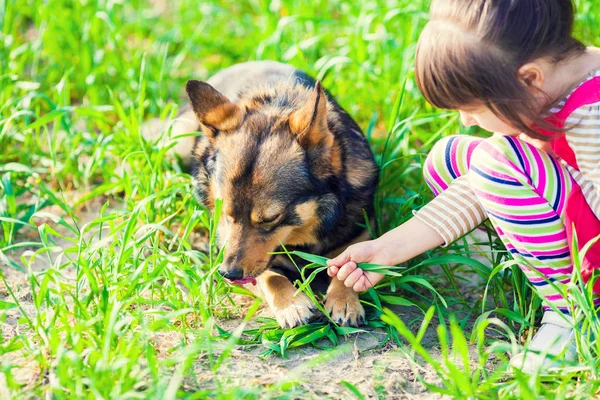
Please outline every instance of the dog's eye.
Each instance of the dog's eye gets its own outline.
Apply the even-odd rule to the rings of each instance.
[[[267,224],[272,223],[278,220],[284,214],[280,214],[268,218],[264,218],[259,222],[262,224]]]
[[[271,230],[281,223],[283,220],[284,214],[282,213],[274,216],[269,216],[268,218],[264,218],[259,221],[258,220],[258,225],[262,228],[266,230]]]

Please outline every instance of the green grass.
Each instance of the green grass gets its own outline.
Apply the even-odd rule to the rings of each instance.
[[[452,133],[476,133],[459,125],[455,114],[430,108],[418,93],[412,74],[415,41],[427,17],[427,1],[256,0],[244,1],[129,1],[5,0],[0,2],[0,257],[4,273],[0,278],[0,323],[18,314],[17,334],[0,338],[0,377],[4,377],[10,397],[19,398],[159,398],[297,398],[305,392],[293,379],[269,385],[233,383],[221,374],[236,345],[262,346],[265,356],[285,356],[292,348],[309,344],[326,347],[315,365],[340,351],[340,337],[357,331],[323,321],[289,331],[280,330],[273,320],[253,317],[260,302],[242,309],[232,297],[243,291],[225,284],[215,272],[221,257],[214,240],[216,219],[193,198],[190,179],[167,154],[167,147],[141,139],[140,128],[146,119],[173,116],[182,100],[184,83],[188,78],[205,79],[220,68],[251,59],[272,59],[290,63],[319,78],[364,129],[383,171],[376,204],[378,235],[406,220],[431,197],[420,175],[421,161],[436,139]],[[595,339],[600,328],[587,296],[577,296],[578,311],[592,319],[577,339],[583,368],[555,377],[508,375],[507,352],[531,334],[540,303],[517,267],[509,262],[500,241],[490,232],[490,267],[471,258],[472,249],[462,240],[441,253],[427,254],[403,266],[402,276],[390,276],[363,297],[370,316],[367,329],[382,329],[414,362],[431,368],[439,379],[434,384],[420,376],[430,390],[458,397],[487,398],[587,398],[600,391],[600,345]],[[593,0],[579,0],[578,36],[600,46],[600,11]],[[476,274],[488,282],[476,301],[459,290],[461,273]],[[384,308],[388,305],[415,307],[423,312],[416,328]],[[22,382],[16,353],[39,371],[33,382]],[[436,325],[440,355],[421,343],[429,325]],[[31,298],[23,300],[15,283],[4,278],[10,273],[24,277]],[[221,328],[223,320],[241,315],[245,322],[232,331]],[[340,393],[364,396],[352,383],[338,379]],[[206,236],[207,248],[200,251],[190,245],[197,234]],[[162,334],[177,338],[166,351],[158,344]],[[199,362],[210,378],[198,380],[193,368]],[[467,342],[472,341],[477,361],[469,365]],[[92,220],[78,218],[87,209],[94,212]],[[391,394],[378,387],[380,397]],[[258,327],[245,326],[252,318]]]

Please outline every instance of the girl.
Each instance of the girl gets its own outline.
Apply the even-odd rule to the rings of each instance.
[[[355,263],[366,262],[387,265],[399,264],[440,245],[447,245],[469,232],[489,218],[501,239],[544,301],[542,325],[526,352],[512,356],[511,366],[530,371],[559,366],[559,360],[576,360],[573,336],[574,322],[569,319],[566,300],[560,292],[570,280],[573,270],[570,246],[575,229],[580,248],[600,233],[600,50],[587,47],[573,37],[574,6],[571,0],[434,0],[431,9],[431,19],[420,36],[417,49],[415,72],[417,85],[427,100],[436,107],[458,110],[464,126],[476,125],[495,134],[487,139],[464,136],[453,136],[439,141],[430,152],[424,167],[425,179],[437,197],[407,222],[377,239],[353,245],[329,262],[328,273],[358,291],[364,291],[378,282],[383,276],[358,269]],[[582,273],[586,281],[600,264],[600,246],[594,245],[584,259]],[[596,284],[593,291],[600,294],[600,284]],[[595,295],[596,305],[600,304],[600,295]]]

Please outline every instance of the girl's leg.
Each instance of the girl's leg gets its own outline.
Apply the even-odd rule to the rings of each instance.
[[[424,178],[437,197],[425,207],[415,213],[415,216],[435,230],[442,238],[447,245],[464,236],[483,222],[487,217],[484,210],[470,187],[468,175],[471,155],[477,146],[483,139],[466,136],[452,136],[438,141],[429,154],[424,166]]]
[[[424,176],[426,181],[436,196],[447,189],[455,180],[468,174],[471,156],[476,147],[484,140],[480,138],[476,138],[464,135],[457,135],[444,138],[437,142],[429,153],[424,165]]]
[[[470,162],[469,180],[472,188],[485,210],[505,245],[545,302],[544,308],[549,309],[550,302],[563,312],[567,312],[567,302],[559,292],[570,281],[573,269],[564,223],[564,216],[567,196],[576,184],[565,168],[553,157],[529,144],[512,137],[495,136],[482,142],[473,152]],[[546,281],[544,277],[556,285],[556,289]]]
[[[478,203],[490,219],[507,248],[545,301],[545,310],[550,302],[565,312],[568,306],[560,293],[571,277],[573,269],[564,224],[566,196],[576,184],[564,167],[549,155],[528,144],[509,137],[495,137],[485,140],[459,136],[445,139],[436,145],[425,163],[425,177],[436,196],[452,187],[464,185],[477,197]],[[555,313],[545,312],[542,325],[529,345],[527,350],[511,357],[511,366],[528,372],[561,366],[563,362],[576,360],[576,348],[574,344],[572,324]],[[545,278],[556,284],[557,290],[546,282]],[[562,356],[555,359],[546,355]]]

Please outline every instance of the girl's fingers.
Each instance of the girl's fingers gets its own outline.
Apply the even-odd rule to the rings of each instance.
[[[365,275],[361,275],[361,276],[353,286],[353,290],[356,292],[360,292],[364,291],[368,289],[367,283]]]
[[[365,273],[366,277],[367,288],[374,287],[377,283],[383,279],[384,275],[385,274],[375,273],[371,273],[373,272],[369,273]]]
[[[352,272],[351,272],[349,276],[344,280],[344,285],[349,288],[352,288],[358,281],[363,275],[363,271],[361,269],[357,268]]]
[[[344,251],[336,257],[327,261],[327,265],[329,266],[333,266],[340,267],[350,261],[350,256],[348,252]]]
[[[344,281],[353,271],[357,269],[357,267],[355,263],[350,261],[343,265],[339,270],[337,274],[337,279]]]
[[[328,275],[331,277],[332,277],[336,276],[339,270],[339,268],[335,266],[330,266],[327,270]]]

